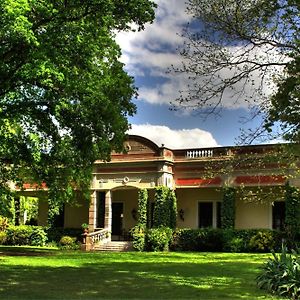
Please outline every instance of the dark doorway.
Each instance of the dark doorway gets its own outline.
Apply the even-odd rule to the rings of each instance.
[[[198,227],[201,228],[212,227],[213,225],[213,203],[211,202],[199,202],[198,205]]]
[[[105,192],[98,192],[97,195],[97,228],[104,228],[105,224]]]
[[[118,235],[118,236],[122,235],[123,221],[123,203],[119,202],[113,202],[112,205],[112,235]]]
[[[275,201],[273,206],[272,207],[272,228],[278,230],[282,230],[284,229],[285,217],[285,202],[281,201]]]

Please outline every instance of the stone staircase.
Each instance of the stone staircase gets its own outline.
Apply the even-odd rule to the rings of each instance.
[[[103,251],[114,252],[118,252],[133,251],[133,249],[132,242],[126,241],[113,241],[102,244],[99,244],[95,245],[93,250],[96,251]]]

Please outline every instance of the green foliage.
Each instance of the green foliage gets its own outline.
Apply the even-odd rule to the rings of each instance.
[[[178,229],[174,232],[172,245],[171,248],[177,251],[209,251],[216,252],[214,251],[237,252],[268,252],[273,249],[280,250],[282,239],[286,234],[266,229],[252,229],[248,230],[220,229],[205,228],[203,229]]]
[[[4,216],[4,217],[8,218],[11,223],[14,223],[15,219],[15,210],[14,199],[13,195],[1,188],[1,183],[0,186],[0,216]],[[1,174],[0,176],[1,178]]]
[[[72,245],[76,240],[76,238],[69,236],[62,236],[59,242],[59,243],[61,246],[65,246]]]
[[[73,237],[75,237],[79,242],[82,238],[82,229],[76,228],[62,228],[58,227],[54,228],[53,227],[49,227],[45,229],[47,230],[46,231],[48,238],[49,241],[53,241],[57,243],[59,242],[62,236],[66,236],[67,235]]]
[[[182,251],[209,251],[214,252],[223,250],[223,231],[219,229],[205,228],[203,229],[179,229],[175,231],[172,245],[172,249]]]
[[[59,242],[59,245],[60,249],[67,250],[75,250],[79,249],[79,244],[75,242],[77,241],[76,237],[66,236],[62,236]]]
[[[251,237],[249,244],[250,249],[251,249],[257,252],[269,252],[274,249],[275,244],[274,237],[272,231],[258,231],[257,234]]]
[[[223,229],[233,229],[235,225],[235,209],[235,188],[229,187],[225,187],[223,190],[223,201],[221,205],[221,225]]]
[[[43,228],[42,227],[25,225],[22,225],[18,226],[10,226],[6,229],[7,237],[6,244],[11,245],[25,245],[40,246],[44,246],[47,240],[47,236]]]
[[[170,220],[168,225],[171,229],[175,230],[176,229],[177,219],[177,201],[175,191],[170,189],[168,194],[168,198],[170,214]]]
[[[85,230],[89,228],[89,225],[86,223],[82,223],[81,226],[82,229]]]
[[[156,228],[161,227],[159,226],[168,227],[174,229],[176,228],[177,212],[177,202],[175,192],[167,187],[163,186],[161,186],[156,188],[155,193],[155,201],[153,221],[153,227]]]
[[[199,231],[198,234],[197,241],[197,245],[198,251],[208,251],[215,252],[222,251],[223,249],[223,239],[222,230],[218,229],[207,228]]]
[[[140,252],[145,250],[145,233],[146,229],[145,225],[143,225],[137,224],[136,226],[131,229],[130,233],[132,236],[133,243],[133,247],[135,250]]]
[[[0,231],[0,245],[4,245],[6,243],[7,237],[7,233],[4,231]]]
[[[147,216],[148,198],[148,193],[147,189],[140,189],[138,193],[138,220],[137,224],[143,227],[144,225],[146,228],[147,222]]]
[[[234,237],[229,241],[227,243],[227,249],[230,252],[234,252],[236,253],[243,252],[243,251],[245,248],[245,243],[243,239],[239,237]]]
[[[0,188],[10,190],[9,182],[16,182],[21,188],[24,182],[46,183],[51,201],[64,202],[76,196],[75,190],[82,191],[83,197],[88,198],[92,164],[97,159],[108,159],[112,150],[121,151],[128,126],[127,117],[135,113],[135,106],[131,99],[137,95],[133,80],[124,70],[124,65],[120,61],[121,51],[115,40],[115,32],[119,30],[141,30],[144,24],[153,20],[155,4],[151,0],[113,1],[94,0],[90,1],[50,1],[36,1],[9,0],[0,2],[0,35],[1,39],[0,52]]]
[[[0,232],[3,231],[5,231],[7,228],[9,224],[8,220],[9,219],[0,215]]]
[[[163,186],[159,186],[161,187],[156,187],[155,192],[155,200],[154,198],[155,204],[154,208],[153,221],[153,228],[157,228],[161,226],[165,227],[169,225],[170,216],[170,212],[167,198],[169,191],[168,187]]]
[[[47,235],[43,228],[39,227],[35,227],[30,237],[30,245],[35,246],[45,246],[45,245],[47,241],[48,240]]]
[[[285,201],[285,222],[286,228],[291,234],[295,233],[300,230],[300,193],[299,189],[296,188],[291,186],[287,183],[285,187],[286,188]]]
[[[228,106],[227,100],[231,98],[232,104],[242,99],[253,108],[253,117],[261,117],[265,126],[260,126],[242,134],[242,142],[252,142],[259,137],[266,137],[268,133],[279,134],[283,134],[285,138],[291,141],[300,142],[299,90],[300,84],[299,71],[300,67],[299,42],[300,33],[299,20],[300,9],[298,0],[275,0],[271,1],[261,0],[252,1],[246,0],[187,0],[187,13],[193,17],[195,22],[199,22],[203,26],[190,26],[183,33],[186,39],[180,52],[183,62],[182,66],[173,71],[183,73],[189,78],[188,87],[177,100],[178,107],[197,109],[205,117],[212,114],[218,115],[221,108]],[[266,93],[266,85],[271,90],[274,94]],[[276,132],[279,126],[282,132]],[[275,137],[271,134],[270,139]]]
[[[20,226],[9,226],[7,229],[7,244],[10,245],[30,245],[30,238],[33,232],[33,228],[32,226],[22,225]]]
[[[294,252],[288,255],[286,246],[282,246],[282,250],[280,254],[272,253],[272,258],[268,259],[264,266],[261,274],[257,278],[257,283],[260,288],[265,289],[271,293],[277,294],[279,295],[288,297],[290,299],[300,299],[300,257]]]
[[[149,251],[155,251],[153,252],[162,251],[167,251],[169,250],[169,246],[171,242],[172,238],[172,234],[173,232],[171,228],[160,226],[162,227],[148,229],[146,233],[146,250]]]
[[[37,220],[38,216],[38,198],[31,197],[27,197],[21,196],[20,199],[20,214],[24,221],[25,221],[25,219],[24,215],[26,214],[26,222],[24,223],[35,221],[33,220]]]
[[[172,242],[171,249],[177,251],[197,251],[197,245],[198,229],[176,229],[174,233]]]

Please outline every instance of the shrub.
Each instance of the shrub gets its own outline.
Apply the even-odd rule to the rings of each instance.
[[[223,232],[222,230],[218,229],[206,228],[208,229],[200,229],[198,233],[197,242],[197,250],[200,251],[212,251],[210,252],[222,251],[224,247]]]
[[[149,251],[155,251],[153,252],[160,251],[168,251],[169,249],[169,244],[171,243],[172,237],[172,233],[173,233],[172,229],[171,229],[167,227],[160,227],[158,228],[154,228],[147,230],[146,237],[146,249]]]
[[[82,240],[82,229],[80,228],[70,228],[54,227],[50,227],[46,229],[46,232],[48,237],[48,241],[53,241],[57,243],[59,243],[60,240],[62,236],[71,236],[76,238],[78,242]]]
[[[275,244],[274,237],[271,231],[258,231],[256,235],[252,236],[252,237],[250,240],[249,245],[250,249],[255,251],[262,252],[268,252],[274,249]]]
[[[7,239],[7,235],[5,231],[0,231],[0,245],[6,244],[5,243]]]
[[[79,246],[77,242],[76,244],[76,237],[66,236],[62,236],[59,242],[59,246],[61,249],[68,250],[74,250],[79,249]]]
[[[25,245],[40,246],[44,246],[47,240],[47,235],[43,228],[42,227],[25,225],[20,225],[22,226],[9,226],[6,231],[7,235],[7,239],[6,244],[11,245]]]
[[[203,229],[177,229],[174,233],[171,249],[177,251],[217,251],[240,252],[246,252],[257,251],[255,252],[269,251],[272,249],[278,250],[281,246],[281,241],[284,233],[273,231],[266,229],[249,229],[245,230],[225,229],[220,229],[207,228]],[[273,238],[270,240],[265,238],[269,236]],[[258,237],[262,236],[261,239]]]
[[[33,228],[32,226],[22,225],[20,226],[9,226],[6,231],[7,233],[7,244],[10,245],[30,245],[30,239],[33,232]]]
[[[284,245],[282,248],[281,254],[275,254],[274,251],[271,259],[270,257],[263,267],[263,271],[257,278],[257,283],[260,288],[265,289],[270,292],[284,296],[289,297],[289,299],[300,299],[300,257],[294,252],[291,254],[287,254],[287,249]]]
[[[137,225],[131,229],[130,234],[132,235],[133,243],[133,248],[138,251],[144,251],[145,247],[145,226],[141,225]]]
[[[0,215],[0,231],[5,231],[7,228],[9,224],[8,220],[9,219]]]
[[[198,230],[192,229],[178,229],[174,232],[173,237],[172,243],[171,245],[171,249],[177,251],[197,251],[197,240]]]
[[[35,246],[45,246],[46,243],[48,238],[46,232],[42,229],[44,228],[38,227],[34,227],[33,231],[30,237],[30,245]]]

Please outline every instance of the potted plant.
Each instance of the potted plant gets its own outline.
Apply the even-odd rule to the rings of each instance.
[[[89,226],[87,223],[83,223],[81,226],[84,232],[84,233],[88,233],[89,227]]]

